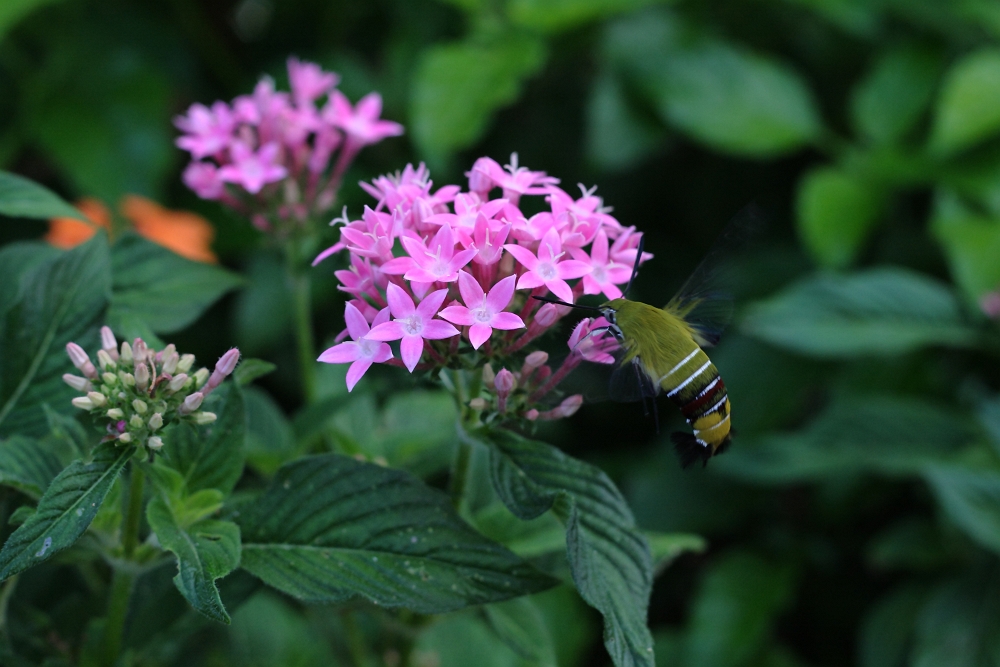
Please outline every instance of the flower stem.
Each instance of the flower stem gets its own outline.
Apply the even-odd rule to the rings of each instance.
[[[116,662],[121,652],[130,597],[136,574],[126,565],[116,566],[113,574],[106,618],[103,664],[110,666]],[[143,506],[143,497],[144,477],[141,469],[133,463],[130,473],[130,486],[126,504],[126,513],[122,529],[122,547],[125,561],[131,560],[138,545],[138,538]]]
[[[306,403],[314,402],[316,389],[315,373],[316,353],[312,327],[310,285],[308,277],[301,272],[291,276],[293,291],[297,347],[304,398]]]

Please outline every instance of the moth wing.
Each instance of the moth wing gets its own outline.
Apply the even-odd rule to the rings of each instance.
[[[764,228],[764,217],[761,210],[752,203],[738,213],[727,225],[720,236],[695,270],[664,308],[682,317],[693,328],[696,342],[703,347],[715,346],[734,313],[733,294],[737,277],[731,257]]]
[[[642,371],[639,359],[636,357],[629,361],[620,361],[612,373],[608,385],[609,396],[613,400],[619,402],[635,402],[644,400],[648,398],[655,398],[659,392],[659,387]]]

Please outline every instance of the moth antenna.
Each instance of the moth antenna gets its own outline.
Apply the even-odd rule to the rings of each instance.
[[[633,269],[630,279],[623,293],[623,298],[627,297],[630,289],[637,275],[643,252],[645,239],[645,235],[642,234],[637,248],[637,252]]]
[[[549,297],[539,296],[533,296],[532,298],[545,302],[577,309],[595,311],[600,311],[600,308],[591,306],[581,305],[568,303],[561,300]]]

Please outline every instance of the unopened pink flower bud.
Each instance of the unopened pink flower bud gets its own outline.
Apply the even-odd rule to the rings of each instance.
[[[109,419],[120,420],[124,417],[124,411],[118,408],[113,408],[108,410],[106,414]]]
[[[484,399],[480,397],[476,397],[469,401],[469,407],[474,410],[478,411],[482,411],[487,407],[487,403]]]
[[[184,373],[189,372],[195,360],[194,355],[190,354],[185,354],[181,356],[176,368],[178,370]]]
[[[583,403],[583,396],[578,394],[564,399],[560,405],[559,409],[563,417],[567,417],[571,416],[577,412]]]
[[[173,374],[176,370],[180,358],[173,345],[169,345],[162,353],[162,372],[168,374]]]
[[[134,359],[131,345],[127,341],[123,341],[121,345],[119,359],[124,363],[128,364],[133,363]]]
[[[182,405],[178,408],[178,412],[182,415],[186,415],[190,414],[199,408],[204,399],[204,394],[200,392],[196,392],[186,397]]]
[[[195,424],[204,425],[212,423],[217,420],[217,414],[210,412],[196,412],[191,417]]]
[[[145,361],[146,358],[149,351],[144,341],[140,338],[135,338],[133,342],[132,348],[134,360],[136,364]]]
[[[106,404],[107,400],[104,394],[96,391],[88,392],[87,396],[93,404],[95,406],[100,407]]]
[[[92,384],[85,378],[69,374],[64,374],[62,377],[65,383],[77,391],[82,392],[88,392],[92,390]]]
[[[559,316],[558,308],[555,304],[545,303],[538,310],[535,314],[533,320],[534,324],[541,327],[548,327],[555,323]]]
[[[143,362],[139,362],[138,357],[134,375],[137,389],[144,391],[148,388],[150,380],[150,373],[147,364]]]
[[[547,352],[539,350],[531,353],[526,357],[524,365],[525,369],[533,370],[545,364],[548,360],[549,356]]]
[[[430,216],[434,215],[434,211],[428,202],[422,198],[417,198],[413,203],[412,211],[413,221],[415,225],[419,225],[426,221]]]
[[[240,352],[236,347],[226,352],[218,361],[205,387],[203,392],[206,396],[223,382],[225,378],[233,372],[240,358]]]
[[[119,442],[127,444],[131,442],[132,438],[130,434],[126,432],[118,436]]]
[[[488,175],[488,158],[478,158],[473,166],[471,171],[467,173],[469,181],[469,190],[478,194],[484,199],[489,192],[496,185]]]
[[[92,410],[95,406],[88,396],[84,396],[74,398],[71,402],[72,405],[78,408],[86,410]]]
[[[103,326],[100,331],[102,343],[102,348],[107,352],[111,359],[117,361],[119,357],[118,350],[117,351],[118,343],[111,329],[107,326]]]
[[[512,372],[503,367],[496,375],[494,382],[494,386],[498,394],[509,394],[514,388],[516,384],[516,380]]]
[[[1000,319],[1000,291],[993,291],[985,294],[980,298],[980,308],[985,315],[991,319]]]
[[[529,409],[525,414],[525,418],[530,421],[534,421],[538,419],[540,412],[536,409]]]
[[[89,379],[97,379],[98,373],[86,352],[76,343],[71,342],[66,345],[67,353],[75,367],[83,373]]]
[[[102,349],[97,351],[97,356],[100,368],[103,370],[109,369],[114,371],[117,367],[115,362],[106,350]]]
[[[172,378],[168,385],[168,389],[172,392],[176,392],[183,388],[186,383],[188,382],[189,378],[186,374],[182,373]]]

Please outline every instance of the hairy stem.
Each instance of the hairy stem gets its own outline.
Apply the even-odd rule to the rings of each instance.
[[[136,575],[127,565],[116,567],[113,574],[106,618],[103,664],[110,666],[114,664],[121,652],[130,597]],[[143,506],[144,477],[141,469],[133,464],[130,471],[130,485],[126,503],[126,511],[122,529],[121,542],[125,561],[131,560],[138,545],[138,538]]]

